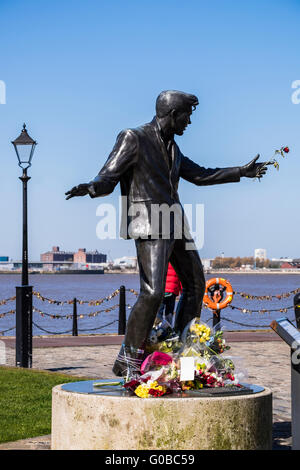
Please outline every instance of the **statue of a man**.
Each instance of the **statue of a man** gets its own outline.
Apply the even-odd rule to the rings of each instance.
[[[140,293],[128,320],[125,339],[114,365],[113,370],[116,375],[125,375],[138,368],[142,359],[146,341],[153,325],[156,314],[163,297],[168,263],[170,261],[178,275],[185,293],[183,301],[177,313],[174,328],[180,335],[188,322],[201,313],[202,301],[205,289],[205,280],[201,261],[197,249],[186,249],[186,243],[191,241],[191,237],[183,229],[180,237],[174,235],[175,229],[174,217],[170,217],[170,229],[168,237],[162,235],[160,226],[154,235],[151,226],[151,211],[154,206],[164,204],[170,207],[177,204],[182,210],[177,190],[179,179],[182,178],[199,186],[235,182],[239,182],[241,177],[262,177],[266,170],[265,163],[256,163],[259,155],[244,166],[212,169],[201,167],[182,154],[174,139],[174,135],[182,135],[189,124],[191,115],[198,104],[197,96],[174,90],[161,92],[156,101],[156,115],[151,122],[134,129],[126,129],[119,134],[114,147],[106,162],[96,178],[89,183],[77,185],[66,193],[68,199],[89,194],[93,198],[110,194],[120,181],[122,195],[127,197],[126,213],[121,216],[125,219],[126,237],[135,239],[140,276]],[[132,230],[131,224],[134,204],[139,206],[139,221]]]

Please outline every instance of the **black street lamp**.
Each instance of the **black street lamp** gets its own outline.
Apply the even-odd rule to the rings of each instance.
[[[25,367],[27,368],[32,366],[32,286],[28,286],[28,232],[27,209],[27,184],[30,179],[27,174],[27,170],[31,165],[33,155],[37,142],[32,139],[28,134],[26,128],[24,123],[22,132],[12,143],[14,146],[18,160],[18,165],[23,169],[23,175],[19,178],[23,184],[23,232],[22,265],[22,286],[16,287],[16,365],[20,367]]]

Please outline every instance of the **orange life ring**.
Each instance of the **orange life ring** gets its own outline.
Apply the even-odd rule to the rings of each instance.
[[[213,279],[209,279],[206,283],[206,288],[204,296],[203,301],[206,306],[212,310],[220,310],[227,307],[228,304],[232,301],[233,297],[233,290],[231,285],[229,281],[228,281],[223,278],[211,278]],[[225,287],[226,295],[225,299],[220,302],[219,303],[214,301],[208,294],[208,289],[215,284],[221,285]]]

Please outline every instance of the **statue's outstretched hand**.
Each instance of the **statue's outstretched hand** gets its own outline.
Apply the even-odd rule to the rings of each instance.
[[[67,200],[73,197],[79,196],[83,196],[89,193],[88,187],[89,189],[89,184],[85,183],[83,184],[79,184],[79,185],[74,187],[69,191],[68,191],[64,194],[67,196],[66,199]]]
[[[240,166],[240,171],[241,175],[250,178],[256,178],[254,177],[261,178],[265,174],[267,170],[267,165],[266,167],[267,162],[256,163],[256,162],[260,156],[259,154],[247,164],[241,167]]]

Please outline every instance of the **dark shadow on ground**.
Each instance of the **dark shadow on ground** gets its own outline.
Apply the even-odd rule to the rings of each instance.
[[[273,444],[272,449],[275,450],[291,450],[292,441],[291,428],[291,422],[289,421],[277,421],[273,423]]]
[[[54,372],[64,371],[73,370],[81,369],[85,369],[85,367],[83,366],[79,366],[77,367],[65,367],[51,368],[44,369],[46,370]]]

